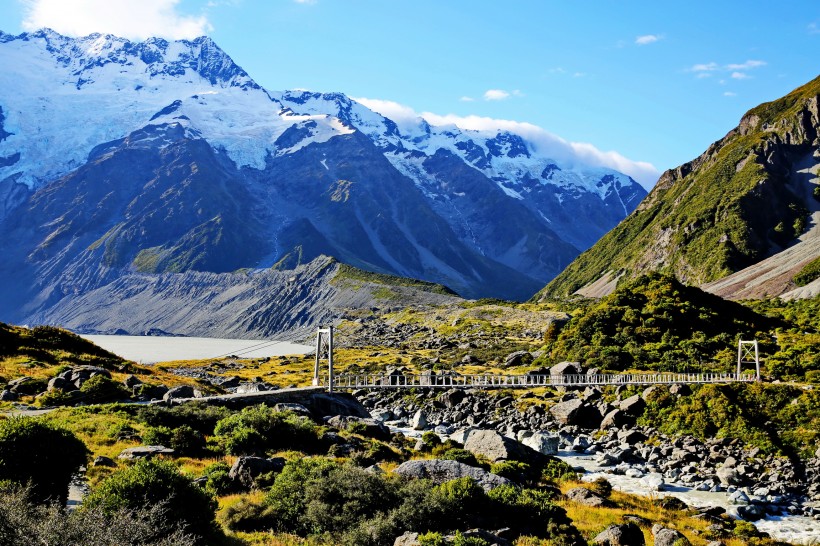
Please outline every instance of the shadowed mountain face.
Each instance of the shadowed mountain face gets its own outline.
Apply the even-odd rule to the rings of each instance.
[[[439,282],[468,297],[526,299],[636,205],[645,192],[629,177],[603,168],[560,166],[516,134],[464,132],[454,127],[434,128],[419,118],[417,126],[402,127],[342,95],[295,92],[272,94],[260,87],[209,39],[175,42],[152,40],[137,44],[116,37],[95,35],[77,40],[44,31],[14,37],[0,33],[0,60],[6,69],[0,77],[0,250],[6,258],[0,265],[0,320],[49,322],[70,313],[65,304],[91,294],[114,294],[104,289],[123,278],[183,275],[174,281],[176,305],[184,305],[178,281],[197,282],[191,271],[220,274],[249,269],[290,269],[326,255],[365,270]],[[100,298],[86,307],[118,305]],[[219,292],[221,283],[210,278],[211,291]],[[116,297],[128,300],[120,283]],[[139,313],[151,313],[149,306],[141,304]]]
[[[810,296],[820,293],[820,279],[813,280],[814,285],[797,290],[793,279],[820,254],[820,77],[782,98],[750,110],[742,119],[739,125],[695,160],[663,174],[654,189],[630,215],[551,282],[538,297],[563,297],[576,293],[591,296],[603,296],[614,290],[617,280],[625,280],[652,271],[670,272],[688,284],[699,285],[724,297],[743,298]]]

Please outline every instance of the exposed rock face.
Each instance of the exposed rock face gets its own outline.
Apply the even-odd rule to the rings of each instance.
[[[118,456],[119,459],[134,460],[144,458],[150,458],[157,455],[173,455],[175,450],[161,446],[156,446],[150,445],[148,446],[139,446],[128,448],[122,451]]]
[[[598,428],[602,420],[600,412],[593,406],[578,398],[556,404],[550,408],[550,412],[555,419],[560,423],[566,425],[576,425],[585,428]]]
[[[525,446],[513,439],[503,436],[497,432],[492,430],[475,430],[470,433],[464,444],[465,449],[477,455],[481,455],[494,462],[504,460],[514,460],[526,462],[533,458],[534,452],[531,448]]]
[[[558,452],[559,438],[557,435],[544,432],[536,432],[524,439],[521,443],[544,455],[554,455]]]
[[[653,527],[654,542],[655,546],[689,546],[690,542],[683,534],[676,530],[668,528],[663,528],[657,529]]]
[[[249,489],[255,487],[255,479],[260,475],[272,472],[280,472],[284,467],[286,462],[284,458],[279,457],[273,458],[266,458],[251,456],[239,456],[229,470],[229,477],[243,487]]]
[[[470,477],[487,492],[499,486],[511,484],[510,480],[501,477],[481,469],[450,460],[429,459],[431,460],[413,460],[404,462],[392,472],[409,478],[422,479],[429,479],[438,484],[464,477]]]
[[[588,506],[596,507],[600,507],[608,505],[606,499],[584,487],[578,487],[567,491],[566,498],[571,501]]]
[[[731,299],[771,297],[789,293],[791,297],[811,297],[817,294],[817,288],[804,292],[796,290],[792,278],[808,262],[820,255],[820,232],[817,221],[820,216],[820,202],[812,197],[813,181],[818,175],[820,118],[817,105],[820,94],[820,78],[816,78],[785,96],[750,110],[737,127],[713,144],[697,159],[666,172],[636,210],[551,282],[543,293],[561,297],[600,285],[605,279],[628,278],[659,270],[670,272],[689,285],[702,285],[706,290]],[[608,282],[608,292],[599,289],[596,295],[600,297],[614,290],[616,282]]]
[[[641,546],[645,545],[644,537],[640,528],[634,523],[627,523],[625,524],[613,524],[599,534],[593,539],[593,543],[602,546]]]

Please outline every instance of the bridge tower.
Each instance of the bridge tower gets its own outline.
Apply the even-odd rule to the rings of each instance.
[[[738,349],[737,372],[738,379],[741,374],[741,369],[743,364],[755,364],[756,379],[760,381],[760,365],[758,344],[757,340],[751,341],[747,341],[739,340]]]
[[[319,328],[317,331],[315,360],[313,386],[321,386],[320,373],[320,362],[326,358],[328,365],[328,392],[332,393],[334,385],[333,352],[333,326],[326,328]]]

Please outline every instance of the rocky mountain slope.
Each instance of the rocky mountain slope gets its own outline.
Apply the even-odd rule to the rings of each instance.
[[[0,246],[5,259],[0,266],[0,318],[14,323],[65,320],[69,302],[90,294],[115,293],[122,278],[192,272],[186,282],[205,276],[247,269],[292,269],[324,254],[365,270],[440,283],[467,297],[527,298],[635,207],[646,192],[629,177],[611,170],[559,164],[536,151],[536,145],[513,133],[463,131],[455,127],[432,127],[423,120],[399,125],[341,94],[270,92],[260,87],[209,38],[175,42],[156,39],[136,43],[112,36],[95,35],[74,39],[47,30],[16,36],[0,33]],[[144,307],[144,323],[167,311]],[[231,289],[233,284],[214,284],[215,292]],[[182,298],[180,306],[196,303]]]
[[[820,215],[820,77],[779,99],[756,107],[743,116],[740,124],[696,159],[664,174],[656,186],[635,211],[591,248],[582,254],[538,296],[562,297],[575,293],[598,297],[612,292],[618,280],[657,270],[673,273],[687,284],[701,285],[725,297],[753,297],[774,296],[786,293],[809,295],[817,293],[815,284],[795,293],[792,278],[820,254],[818,223]]]
[[[250,270],[226,273],[192,271],[158,274],[130,273],[89,291],[64,296],[45,313],[31,315],[34,323],[50,321],[81,333],[140,334],[155,329],[179,335],[249,339],[262,339],[275,335],[283,338],[301,339],[313,333],[316,327],[363,315],[388,312],[408,303],[421,306],[461,302],[460,298],[443,286],[357,270],[327,257],[321,257],[290,270]]]

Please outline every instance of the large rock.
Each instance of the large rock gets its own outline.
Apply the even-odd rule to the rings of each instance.
[[[241,456],[236,459],[229,472],[229,477],[243,486],[244,488],[249,489],[255,486],[255,479],[260,475],[272,472],[280,472],[284,467],[286,462],[284,458],[279,457],[275,458],[266,458],[251,456]]]
[[[624,524],[615,524],[611,525],[593,539],[593,544],[604,546],[641,546],[645,545],[643,533],[636,523],[626,523]]]
[[[174,399],[182,399],[200,397],[202,396],[201,392],[189,385],[184,385],[170,388],[163,396],[163,400],[167,402]]]
[[[551,407],[549,411],[556,420],[563,425],[572,425],[590,429],[599,427],[602,421],[602,417],[599,411],[595,407],[590,405],[582,400],[577,398],[568,401],[560,402]]]
[[[468,427],[466,428],[462,428],[456,431],[449,435],[449,439],[460,444],[464,445],[466,442],[470,434],[471,434],[477,430],[479,430],[475,428]]]
[[[363,435],[379,439],[388,440],[391,436],[389,428],[381,422],[371,418],[365,418],[350,416],[345,416],[337,415],[326,419],[326,424],[331,427],[341,430],[357,429]]]
[[[568,490],[565,496],[568,500],[580,504],[593,507],[598,507],[607,506],[608,504],[607,500],[603,497],[584,487],[578,487]]]
[[[427,426],[427,420],[423,410],[419,409],[414,415],[411,420],[410,425],[413,430],[419,431],[424,430]]]
[[[618,409],[614,409],[605,415],[600,425],[600,430],[606,430],[612,428],[620,428],[626,425],[631,425],[635,423],[635,418]]]
[[[578,375],[582,374],[582,368],[579,362],[568,362],[561,362],[553,366],[549,370],[549,376],[557,376]]]
[[[536,432],[525,438],[524,437],[521,443],[544,455],[555,455],[558,451],[560,437],[558,435],[542,432]]]
[[[510,480],[484,470],[451,460],[430,459],[428,460],[411,460],[400,465],[393,472],[403,477],[418,479],[429,479],[438,484],[464,477],[470,477],[487,492],[499,486],[513,484]]]
[[[531,461],[537,454],[530,448],[493,430],[480,429],[471,432],[464,443],[464,449],[465,449],[477,455],[481,455],[494,462],[504,460],[515,460],[524,462]]]
[[[419,539],[419,533],[408,531],[402,535],[396,538],[392,546],[421,546],[421,543]]]
[[[128,448],[122,451],[118,456],[119,459],[130,460],[134,460],[153,457],[157,455],[173,455],[175,450],[159,445],[146,445]]]
[[[690,542],[683,534],[676,530],[664,527],[659,529],[653,528],[654,540],[655,546],[690,546]]]
[[[463,401],[466,396],[466,394],[463,389],[451,389],[441,394],[439,400],[448,408],[452,408],[456,406]]]
[[[623,400],[620,404],[620,410],[633,417],[639,417],[643,412],[646,407],[646,403],[640,395],[637,394]]]

